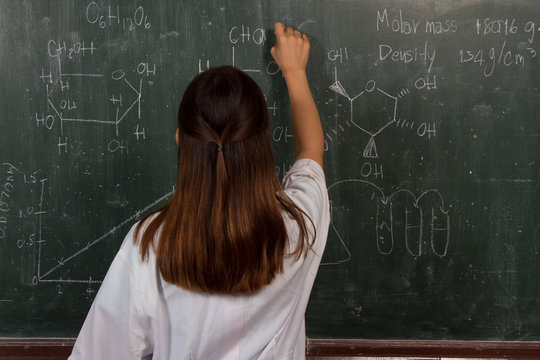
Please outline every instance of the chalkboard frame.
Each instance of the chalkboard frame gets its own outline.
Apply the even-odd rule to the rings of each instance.
[[[307,339],[306,348],[307,359],[316,360],[364,356],[417,357],[441,357],[464,358],[522,360],[537,360],[540,353],[540,342],[476,341],[427,341],[405,340],[361,340]],[[69,355],[75,342],[75,338],[0,338],[0,360],[21,359],[40,359],[55,360],[66,359]]]
[[[333,340],[309,340],[308,344],[312,344],[308,348],[308,354],[329,354],[329,356],[340,356],[340,354],[344,356],[354,356],[370,354],[371,348],[374,355],[393,354],[399,354],[412,356],[415,354],[424,354],[423,349],[428,349],[439,356],[442,354],[459,355],[460,353],[455,353],[456,349],[463,349],[463,355],[470,356],[478,349],[487,352],[480,355],[490,354],[489,351],[499,351],[501,353],[513,354],[512,356],[516,355],[516,350],[519,354],[521,350],[528,351],[528,349],[534,354],[535,358],[540,358],[537,354],[540,354],[540,352],[538,349],[538,342],[532,343],[522,343],[509,341],[509,342],[494,343],[492,342],[486,342],[485,339],[501,339],[501,336],[476,337],[476,339],[484,339],[480,342],[455,342],[450,340],[446,341],[443,339],[454,339],[458,338],[447,334],[443,333],[443,335],[437,338],[433,338],[433,341],[425,341],[411,340],[405,341],[397,340],[383,340],[385,339],[389,339],[392,337],[384,333],[382,336],[378,336],[375,332],[370,329],[362,324],[358,323],[356,318],[353,316],[357,316],[360,314],[361,306],[357,309],[352,309],[353,313],[350,312],[351,309],[346,309],[342,312],[343,316],[335,316],[336,322],[333,326],[327,322],[322,322],[322,329],[329,329],[340,330],[344,334],[335,334],[335,332],[333,337],[344,337],[367,338],[371,337],[380,339],[380,343],[379,340],[353,340],[349,341]],[[56,346],[58,346],[60,350],[64,347],[64,351],[71,351],[70,347],[69,342],[73,343],[73,339],[67,338],[68,342],[65,346],[63,342],[58,345],[53,345],[58,343],[56,341],[62,341],[62,339],[58,340],[57,338],[48,338],[42,339],[38,338],[34,339],[27,338],[23,338],[19,349],[37,349],[34,355],[42,355],[42,352],[38,351],[39,349],[44,350],[39,346],[43,347],[44,346],[49,349],[57,349]],[[27,328],[29,332],[23,333],[19,333],[7,331],[4,336],[18,335],[19,336],[28,336],[33,334],[40,335],[39,330],[31,327],[44,326],[45,329],[50,329],[45,321],[40,324],[38,320],[30,319],[28,323],[32,326]],[[460,264],[462,269],[465,269],[463,273],[467,276],[469,276],[472,278],[476,276],[478,269],[482,269],[479,267],[473,261],[469,262],[462,260],[464,261]],[[477,134],[472,132],[468,138],[473,140],[467,143],[469,147],[463,148],[464,153],[470,150],[481,150],[481,142],[476,140]],[[355,322],[354,326],[358,325],[357,329],[362,329],[365,331],[363,335],[357,335],[352,332],[344,323],[342,319],[347,319],[352,322]],[[476,118],[473,109],[472,114],[460,113],[460,115],[465,117],[476,125],[478,125],[484,119],[480,116]],[[333,78],[332,75],[327,83],[326,80],[321,84],[325,85],[320,88],[324,91],[331,91],[327,89],[327,88]],[[336,184],[338,180],[345,184],[348,184],[347,180],[342,180],[341,174],[340,177],[329,181],[329,184]],[[8,348],[1,347],[3,346],[2,338],[0,341],[0,358],[1,360],[4,353],[3,350]],[[38,120],[37,115],[31,112],[30,117],[33,123]],[[59,336],[73,336],[75,333],[75,329],[69,333],[63,334],[56,334]],[[340,297],[345,287],[338,286],[336,290]],[[460,237],[460,241],[464,242],[471,238],[473,238],[468,235]],[[317,335],[319,337],[323,339],[326,338],[331,337],[331,335],[322,333]],[[463,324],[463,328],[468,329],[469,327],[468,319],[464,319],[466,320]],[[314,38],[321,44],[325,44],[324,38],[317,39],[316,35]],[[351,303],[357,304],[358,300],[352,296],[350,298]],[[308,335],[312,335],[309,330],[310,322],[309,315],[307,318],[308,331]],[[314,56],[311,58],[315,59],[320,58],[318,59],[325,58],[323,54],[318,54],[319,56]],[[7,343],[12,344],[8,346],[15,346],[10,338],[5,338]],[[192,61],[187,65],[191,64],[195,73],[196,61]],[[486,243],[489,238],[487,235],[481,239],[482,243]],[[486,109],[484,105],[480,104],[479,111],[481,112]],[[476,230],[471,230],[466,234],[479,234]],[[354,282],[357,279],[351,277],[353,284],[360,284],[360,281]],[[13,302],[14,305],[23,304],[22,306],[27,303],[20,301],[22,302]],[[49,336],[53,335],[53,333],[42,333],[41,336]],[[396,332],[400,337],[402,333],[403,334],[408,334],[409,336],[413,336],[408,333],[402,332]],[[28,299],[33,298],[29,296],[22,296],[21,294],[21,299]],[[334,70],[330,69],[332,74],[337,75],[337,70],[333,69]],[[478,95],[478,102],[482,102],[483,97]],[[427,187],[421,187],[424,185],[420,183],[419,187],[424,190],[429,188]],[[461,324],[457,324],[454,328],[461,329]],[[456,147],[458,155],[462,152],[462,150]],[[320,312],[314,312],[317,314],[328,314],[320,310]],[[68,217],[70,211],[67,211],[63,217]],[[455,299],[451,298],[450,300],[452,304],[456,303]],[[36,80],[39,74],[35,74],[32,79]],[[512,133],[507,131],[509,129],[505,128],[500,132],[505,132]],[[169,137],[170,142],[174,148],[172,137]],[[382,312],[378,312],[379,315],[385,315],[385,311],[380,311]],[[279,94],[283,93],[283,89],[277,91],[275,92]],[[310,33],[310,28],[305,28],[306,33]],[[202,34],[200,39],[207,39],[207,37]],[[322,46],[314,46],[315,49],[322,49]],[[51,317],[56,317],[55,313],[51,311]],[[516,338],[511,335],[508,337],[504,334],[505,338]],[[493,151],[493,153],[499,154],[499,149]],[[154,61],[151,59],[149,60],[144,57],[143,61]],[[522,232],[521,227],[518,227],[519,233],[521,234]],[[483,215],[477,215],[480,216],[479,220],[484,219]],[[119,244],[121,238],[116,239],[117,244]],[[499,92],[500,89],[497,86],[495,92]],[[413,188],[413,186],[409,184],[406,188]],[[61,292],[64,290],[60,287],[57,291]],[[345,73],[340,70],[340,77]],[[378,83],[384,79],[382,75],[377,79],[382,78]],[[14,311],[9,313],[18,314],[20,313]],[[358,178],[358,176],[350,178],[353,180]],[[61,258],[59,265],[64,263]],[[273,86],[276,84],[273,84],[272,88],[278,88],[278,86]],[[492,350],[494,345],[498,350]],[[29,169],[31,170],[25,169],[25,171],[30,171],[34,169],[34,168]],[[397,281],[396,283],[399,287],[400,283],[401,282]],[[265,52],[269,57],[267,49],[265,49]],[[459,135],[468,135],[464,132],[463,134],[459,133]],[[284,164],[282,174],[286,168]],[[474,252],[480,248],[473,248]],[[388,317],[392,320],[394,320],[393,316]],[[410,324],[405,321],[405,325],[407,326]],[[167,45],[169,40],[165,41],[165,45]],[[12,102],[16,105],[20,104],[17,102]],[[539,196],[535,193],[534,197],[536,198]],[[54,38],[54,41],[58,41],[58,38]],[[447,134],[453,134],[449,130]],[[468,179],[470,175],[464,175]],[[110,226],[118,226],[115,223]],[[487,234],[490,232],[487,231],[482,234]],[[29,284],[30,281],[29,278],[26,283]],[[420,304],[417,300],[414,304]],[[492,355],[496,355],[499,353],[495,352]],[[11,73],[18,73],[15,71],[11,71]],[[467,172],[464,174],[471,174],[471,172]],[[12,116],[13,119],[16,119],[16,116]],[[469,193],[475,189],[471,190],[466,192]],[[13,91],[10,91],[10,93],[17,93]],[[52,146],[57,146],[54,142]],[[460,168],[455,170],[465,170]],[[526,235],[520,235],[521,240],[521,238]],[[529,276],[528,279],[535,278]],[[463,312],[467,315],[467,310]],[[515,344],[519,348],[514,348]],[[446,192],[445,194],[445,200],[447,197]],[[526,100],[526,97],[520,97],[522,98]],[[482,134],[480,134],[480,139],[482,138]],[[99,203],[99,201],[94,201],[95,203]],[[451,210],[456,212],[460,210],[458,210]],[[363,310],[365,311],[367,308],[366,306]],[[92,222],[85,221],[89,224]],[[417,308],[411,307],[412,310]],[[118,204],[122,204],[121,200]],[[465,300],[462,304],[466,304]],[[520,335],[525,336],[521,332]],[[178,81],[179,85],[182,82]],[[338,98],[343,101],[343,98]],[[21,174],[22,177],[26,174]],[[337,189],[334,186],[333,190]],[[56,191],[57,194],[61,191]],[[346,249],[347,253],[350,250]],[[314,45],[316,45],[316,43],[314,40]],[[498,174],[497,170],[494,172]],[[158,194],[161,196],[162,192]],[[412,262],[411,258],[408,259]],[[191,60],[195,60],[195,56],[194,58]],[[179,89],[182,86],[178,86]],[[42,100],[46,100],[43,97]],[[526,231],[522,233],[528,233]],[[535,269],[539,269],[536,266]],[[528,270],[526,274],[529,274]],[[89,279],[89,283],[92,281]],[[323,290],[327,290],[324,287]],[[88,289],[92,291],[94,289]],[[41,315],[44,312],[40,312]],[[430,314],[432,313],[426,312],[424,312]],[[369,317],[365,317],[366,320]],[[475,339],[472,336],[471,339]],[[46,342],[44,344],[42,340]],[[199,56],[198,52],[196,55]],[[151,199],[154,200],[153,196]],[[55,290],[51,287],[50,289]],[[263,24],[262,26],[267,26]],[[371,84],[375,84],[370,82],[369,82]],[[82,209],[85,211],[87,209]],[[538,214],[540,212],[536,211]],[[437,259],[434,255],[433,257]],[[513,279],[510,278],[509,281]],[[53,293],[55,291],[50,291]],[[348,302],[343,302],[346,304]],[[62,326],[64,324],[59,324]],[[383,329],[385,327],[380,327]],[[534,340],[539,340],[535,338]],[[280,85],[283,87],[283,84]],[[415,202],[418,203],[418,200]],[[537,209],[540,211],[540,208]],[[322,57],[319,55],[323,55]],[[67,346],[67,350],[65,350]],[[359,253],[360,251],[356,252]],[[394,283],[390,284],[393,285]],[[414,350],[417,349],[418,351]],[[39,275],[38,278],[39,281]]]

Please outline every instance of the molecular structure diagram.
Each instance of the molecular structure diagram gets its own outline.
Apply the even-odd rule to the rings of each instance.
[[[96,49],[92,42],[88,48],[83,42],[74,44],[72,48],[68,48],[63,42],[58,44],[51,40],[48,45],[49,57],[56,60],[56,65],[47,71],[42,69],[40,78],[45,89],[47,108],[47,113],[43,114],[36,113],[36,126],[52,130],[56,122],[59,124],[61,137],[59,137],[58,146],[59,154],[68,150],[68,140],[64,133],[66,124],[89,124],[114,126],[116,136],[119,137],[119,125],[130,113],[135,112],[137,120],[141,121],[141,111],[143,76],[149,77],[155,75],[157,65],[140,62],[135,71],[139,75],[138,83],[129,81],[125,70],[117,69],[108,74],[80,71],[64,71],[62,57],[66,60],[86,54],[92,56]],[[108,95],[94,89],[103,88],[108,75],[116,84],[112,94]],[[135,133],[137,140],[145,138],[145,128],[139,129],[138,123]],[[120,140],[115,139],[109,145],[109,150],[118,146],[123,147]],[[95,110],[108,108],[112,111],[109,113]],[[111,103],[111,107],[104,103]]]
[[[376,82],[371,79],[367,82],[363,91],[352,97],[348,93],[338,79],[336,67],[335,72],[335,82],[329,88],[329,89],[346,98],[350,104],[350,118],[347,122],[348,125],[352,124],[370,137],[369,141],[363,151],[363,158],[379,158],[375,141],[375,137],[396,121],[397,106],[398,102],[398,97],[391,95],[377,87]],[[366,102],[372,102],[381,108],[377,110],[378,116],[368,123],[360,123],[358,119],[355,121],[354,112],[355,114],[354,103],[356,99],[365,98]]]
[[[62,94],[70,90],[70,79],[79,78],[103,78],[104,74],[84,73],[78,73],[74,74],[68,73],[63,73],[60,59],[58,62],[58,69],[56,79],[53,79],[52,73],[46,74],[42,70],[41,78],[46,88],[47,96],[47,102],[59,119],[61,131],[63,134],[63,123],[70,122],[111,124],[116,126],[116,132],[118,135],[118,125],[132,109],[136,106],[138,107],[138,117],[140,118],[141,95],[142,79],[136,87],[127,80],[123,70],[116,70],[111,74],[112,80],[124,82],[133,93],[132,99],[129,99],[130,103],[126,110],[120,111],[120,107],[123,103],[122,95],[121,93],[117,99],[114,94],[110,100],[113,104],[118,105],[115,119],[98,119],[100,118],[87,119],[80,116],[71,118],[63,115],[64,112],[72,111],[78,108],[79,101],[74,100],[60,96],[56,96],[56,93]]]

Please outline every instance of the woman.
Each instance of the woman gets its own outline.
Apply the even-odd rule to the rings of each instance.
[[[249,76],[231,66],[212,69],[197,76],[186,89],[179,110],[176,138],[179,154],[177,187],[172,199],[164,208],[148,216],[132,228],[112,264],[92,306],[75,345],[70,359],[305,359],[304,315],[311,289],[325,245],[329,222],[329,205],[322,166],[324,142],[319,116],[310,92],[305,71],[309,53],[309,41],[306,36],[278,22],[275,26],[276,45],[270,50],[285,79],[290,97],[295,163],[280,186],[275,170],[269,135],[269,115],[262,92]]]

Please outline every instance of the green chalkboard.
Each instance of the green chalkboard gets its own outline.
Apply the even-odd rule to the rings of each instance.
[[[259,83],[266,95],[273,124],[271,133],[280,177],[291,167],[293,159],[287,93],[281,74],[269,55],[274,21],[282,21],[308,34],[313,42],[308,72],[324,126],[326,143],[325,164],[333,217],[327,247],[306,316],[307,336],[317,338],[413,339],[426,340],[540,340],[540,88],[540,3],[536,0],[461,0],[207,1],[0,1],[0,336],[33,337],[75,337],[108,267],[130,226],[147,212],[157,209],[171,194],[176,175],[174,134],[177,105],[190,78],[210,66],[232,64],[245,70]]]

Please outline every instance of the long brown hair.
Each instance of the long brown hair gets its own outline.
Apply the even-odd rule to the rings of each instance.
[[[161,209],[143,219],[136,229],[134,244],[141,234],[139,248],[143,261],[147,259],[150,245],[156,254],[158,267],[164,280],[186,289],[211,293],[241,293],[255,291],[270,283],[275,275],[283,271],[283,260],[286,255],[296,255],[297,261],[306,248],[311,248],[305,219],[312,221],[285,194],[277,177],[269,134],[269,116],[265,98],[255,81],[238,69],[226,66],[208,70],[195,77],[185,91],[178,113],[179,142],[178,151],[178,172],[176,188],[171,200]],[[295,248],[291,249],[283,215],[295,219],[299,229],[299,237]]]

